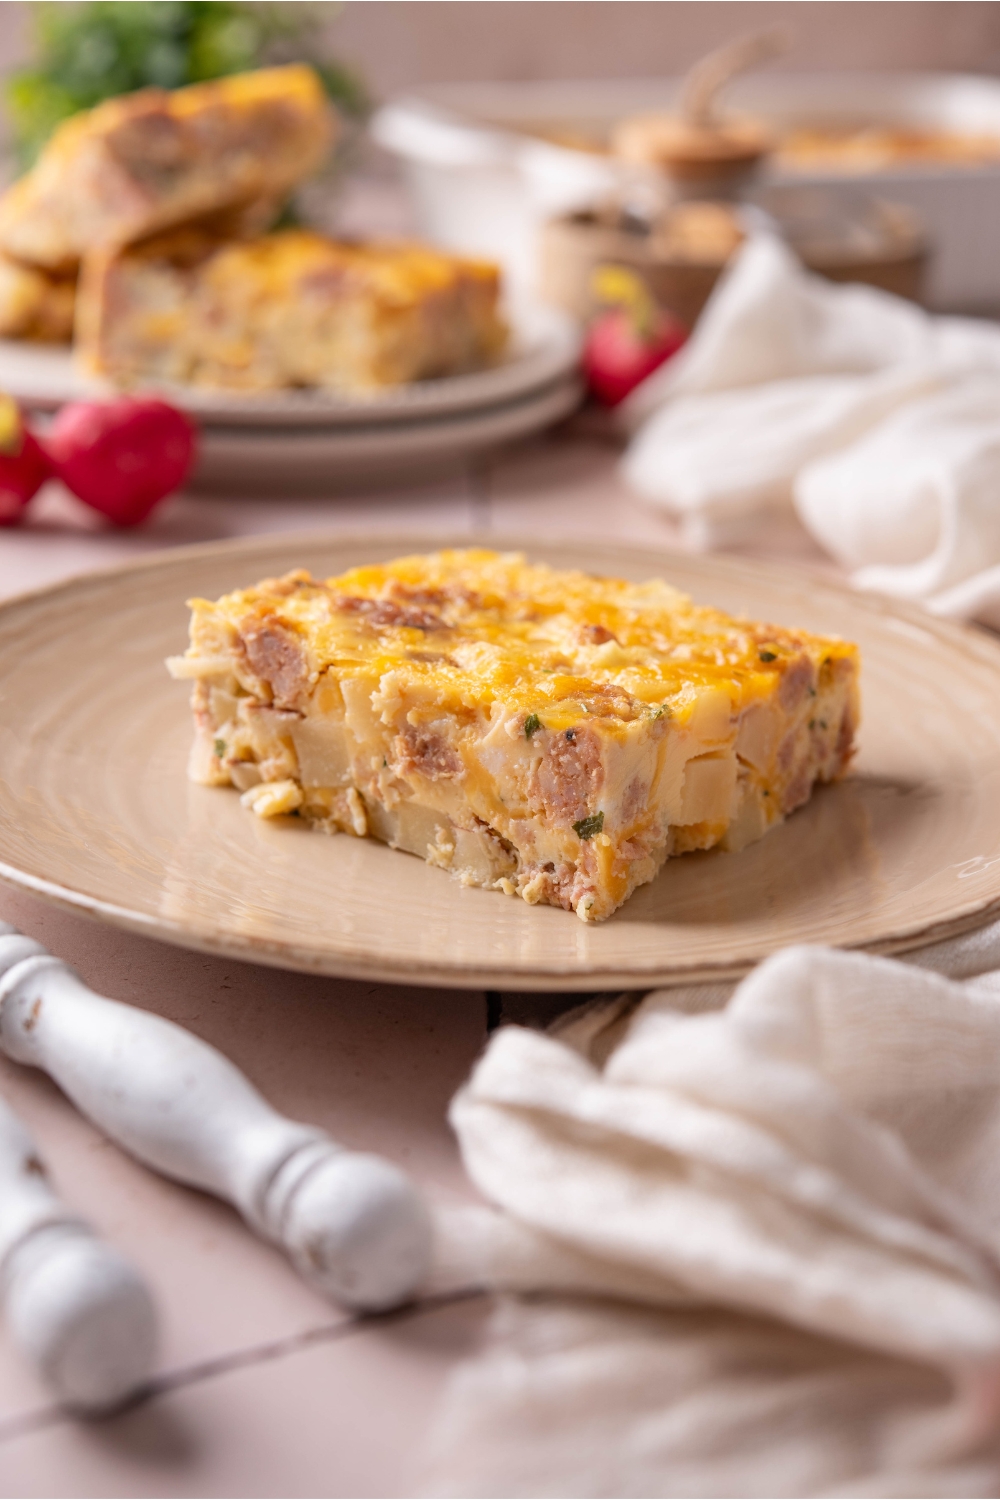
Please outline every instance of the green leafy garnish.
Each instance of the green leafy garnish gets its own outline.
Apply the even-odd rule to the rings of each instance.
[[[759,651],[759,658],[761,662],[767,663],[775,661],[777,658],[777,653],[763,649]]]
[[[217,758],[221,759],[224,755],[226,750],[226,743],[224,739],[220,738],[216,738],[214,741],[214,752]]]
[[[573,828],[581,840],[587,841],[602,831],[604,822],[604,812],[600,811],[574,823]]]
[[[542,728],[541,720],[536,713],[531,713],[526,717],[524,725],[524,732],[527,739],[530,740],[534,734]]]
[[[666,703],[662,703],[652,708],[650,716],[653,720],[657,720],[663,717],[671,717],[673,712],[670,706]]]

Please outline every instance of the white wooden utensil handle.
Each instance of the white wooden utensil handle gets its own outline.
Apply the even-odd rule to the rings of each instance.
[[[119,1253],[98,1239],[55,1195],[28,1131],[0,1100],[0,1282],[7,1322],[15,1341],[62,1400],[84,1411],[101,1411],[117,1406],[144,1383],[151,1372],[156,1342],[156,1314],[150,1294],[135,1270]]]
[[[422,1200],[404,1172],[375,1155],[347,1152],[318,1129],[288,1120],[273,1110],[234,1065],[213,1048],[164,1018],[94,994],[68,967],[37,943],[6,927],[0,934],[0,1048],[13,1059],[46,1070],[82,1112],[123,1148],[158,1171],[230,1201],[256,1231],[282,1245],[302,1274],[336,1300],[358,1309],[382,1310],[406,1301],[422,1281],[430,1264],[430,1217]]]

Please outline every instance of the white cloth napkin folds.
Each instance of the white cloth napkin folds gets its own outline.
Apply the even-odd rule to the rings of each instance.
[[[493,1207],[444,1213],[439,1232],[450,1276],[545,1298],[509,1300],[488,1351],[458,1375],[439,1427],[431,1493],[485,1495],[995,1494],[1000,1486],[1000,971],[959,982],[942,976],[997,962],[1000,924],[902,963],[854,953],[802,948],[779,953],[742,981],[723,1010],[695,1010],[724,999],[722,990],[666,991],[584,1012],[551,1035],[502,1027],[453,1105],[452,1116],[468,1173]]]
[[[625,406],[629,422],[638,429],[624,460],[625,475],[638,493],[680,519],[687,538],[698,546],[726,545],[768,526],[770,513],[794,506],[803,524],[830,554],[852,571],[856,585],[923,601],[936,612],[1000,625],[1000,327],[969,319],[933,317],[914,304],[867,286],[832,284],[804,271],[786,245],[767,235],[750,239],[719,283],[686,350],[641,385]]]

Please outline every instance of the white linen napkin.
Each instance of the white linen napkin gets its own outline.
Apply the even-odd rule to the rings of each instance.
[[[925,601],[933,611],[954,616],[974,616],[989,624],[1000,624],[1000,592],[993,576],[1000,561],[1000,376],[975,375],[900,406],[891,416],[873,425],[861,440],[804,466],[796,478],[795,499],[800,519],[833,557],[853,571],[856,586]]]
[[[433,1440],[428,1493],[439,1495],[994,1495],[1000,1487],[1000,968],[1000,923],[901,961],[823,949],[789,949],[761,965],[726,999],[725,987],[667,991],[582,1012],[546,1035],[511,1026],[497,1032],[451,1111],[467,1170],[492,1207],[440,1214],[441,1283],[477,1282],[510,1291],[487,1349],[455,1377]]]
[[[852,573],[857,586],[923,600],[937,612],[1000,624],[1000,328],[970,319],[932,317],[913,304],[867,286],[835,286],[805,272],[787,247],[770,236],[751,238],[720,281],[686,350],[640,386],[626,405],[627,419],[638,429],[623,463],[626,477],[639,494],[680,518],[687,539],[699,547],[737,543],[768,524],[769,513],[794,506],[806,528]]]

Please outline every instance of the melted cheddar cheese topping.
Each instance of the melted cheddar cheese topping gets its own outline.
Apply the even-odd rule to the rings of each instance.
[[[385,304],[408,304],[451,289],[464,278],[495,290],[498,280],[496,264],[448,255],[417,244],[337,242],[308,230],[286,230],[249,241],[225,246],[214,255],[203,274],[206,287],[219,286],[221,290],[236,282],[247,300],[296,292],[308,294],[356,285]]]
[[[210,600],[194,600],[190,651],[169,664],[175,676],[194,679],[195,742],[190,774],[208,785],[234,784],[258,817],[294,813],[332,831],[371,835],[448,870],[460,880],[574,910],[585,921],[604,919],[670,855],[716,846],[740,850],[808,799],[816,782],[837,779],[851,759],[858,714],[857,649],[847,642],[739,619],[696,604],[661,579],[636,583],[531,565],[523,556],[468,548],[361,567],[318,583],[303,570]]]
[[[415,556],[358,568],[318,583],[305,571],[227,595],[216,603],[192,600],[192,609],[240,628],[250,616],[275,618],[302,638],[315,675],[333,667],[338,675],[395,673],[400,688],[455,714],[486,709],[497,700],[538,718],[543,728],[564,728],[585,717],[627,721],[666,712],[681,723],[690,716],[704,689],[722,689],[735,711],[773,692],[776,680],[805,649],[821,666],[858,655],[854,645],[785,628],[739,621],[715,609],[703,607],[658,578],[639,584],[529,564],[522,555],[470,549]]]

